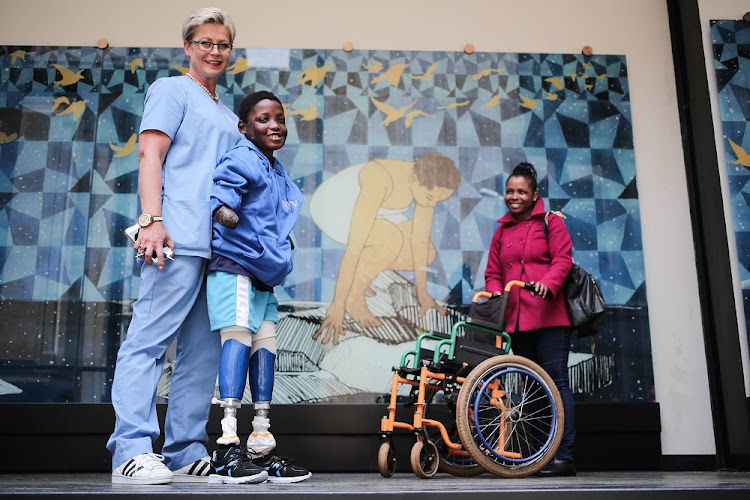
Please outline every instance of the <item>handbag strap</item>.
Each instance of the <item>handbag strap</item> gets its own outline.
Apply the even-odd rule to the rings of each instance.
[[[549,237],[548,218],[550,214],[554,214],[564,219],[567,218],[562,212],[558,211],[549,211],[551,212],[546,212],[544,217],[543,224],[543,231],[546,239],[548,243],[549,241]]]

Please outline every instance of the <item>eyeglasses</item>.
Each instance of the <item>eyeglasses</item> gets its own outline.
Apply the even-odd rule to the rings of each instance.
[[[190,40],[190,44],[191,43],[198,45],[201,50],[205,52],[210,52],[213,48],[213,46],[217,46],[220,53],[225,54],[230,53],[232,49],[232,45],[227,43],[213,43],[209,41],[205,40],[198,41],[194,40]]]

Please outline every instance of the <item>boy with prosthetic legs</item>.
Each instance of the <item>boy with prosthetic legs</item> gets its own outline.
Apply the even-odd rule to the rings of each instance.
[[[207,289],[211,329],[220,331],[222,346],[219,370],[219,390],[221,399],[213,401],[223,408],[222,435],[217,441],[219,448],[211,459],[217,473],[209,479],[214,482],[257,482],[242,478],[255,477],[258,469],[272,482],[290,483],[305,480],[313,474],[289,460],[272,454],[277,443],[270,431],[269,413],[273,390],[276,343],[277,301],[272,291],[292,270],[290,234],[296,222],[302,202],[302,194],[273,154],[284,145],[287,134],[283,108],[277,97],[269,92],[262,91],[250,94],[240,103],[238,128],[245,138],[224,156],[214,171],[214,185],[211,197],[213,224],[212,257],[208,268]],[[248,370],[255,416],[245,450],[241,448],[237,428],[237,410],[240,406]]]

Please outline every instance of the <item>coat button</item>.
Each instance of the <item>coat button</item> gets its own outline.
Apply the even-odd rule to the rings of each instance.
[[[508,263],[507,266],[509,269],[512,267],[512,263]]]

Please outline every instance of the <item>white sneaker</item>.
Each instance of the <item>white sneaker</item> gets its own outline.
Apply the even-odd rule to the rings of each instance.
[[[215,472],[211,463],[211,459],[209,456],[205,456],[173,472],[173,483],[207,483],[207,479],[210,474]]]
[[[267,454],[276,447],[276,442],[274,436],[269,432],[270,422],[269,418],[255,416],[253,420],[253,431],[248,438],[246,446],[252,458],[256,458]]]
[[[112,484],[135,484],[150,485],[171,483],[173,480],[173,473],[162,463],[164,456],[153,453],[143,453],[135,456],[126,461],[115,469],[112,473]]]

